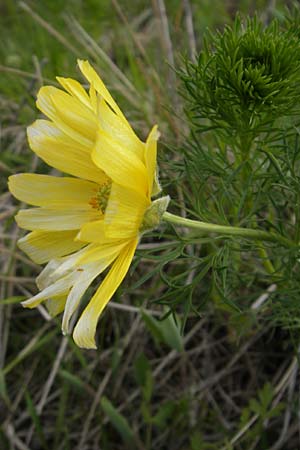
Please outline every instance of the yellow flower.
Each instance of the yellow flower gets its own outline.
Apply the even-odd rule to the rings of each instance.
[[[9,189],[16,198],[37,207],[19,211],[16,218],[19,227],[32,231],[19,241],[19,247],[38,263],[48,263],[36,280],[40,293],[22,303],[24,307],[34,308],[44,300],[51,314],[56,315],[64,310],[62,325],[63,332],[68,333],[70,318],[77,308],[83,295],[94,279],[110,266],[110,270],[78,320],[73,333],[74,340],[80,347],[95,348],[95,331],[100,314],[126,275],[142,232],[158,224],[162,213],[167,208],[168,196],[152,202],[151,197],[160,191],[156,177],[156,151],[158,135],[157,126],[153,127],[145,143],[137,137],[125,117],[99,77],[87,61],[78,61],[80,69],[90,85],[88,93],[77,81],[67,78],[56,78],[66,91],[50,86],[41,87],[37,100],[37,107],[51,120],[38,120],[28,128],[28,138],[31,149],[49,165],[74,177],[58,177],[34,174],[18,174],[9,178]]]

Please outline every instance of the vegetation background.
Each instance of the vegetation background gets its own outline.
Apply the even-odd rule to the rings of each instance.
[[[196,264],[198,248],[185,245],[172,227],[165,226],[142,241],[131,271],[105,312],[98,327],[98,351],[87,351],[77,348],[69,337],[61,337],[60,318],[51,319],[43,306],[35,310],[24,310],[18,302],[36,291],[35,278],[41,268],[29,260],[15,245],[22,233],[12,219],[20,206],[7,191],[7,176],[20,172],[49,173],[50,169],[32,154],[26,140],[26,127],[39,116],[35,104],[36,93],[42,84],[55,84],[55,75],[80,78],[75,59],[90,59],[114,94],[136,131],[144,138],[152,124],[158,123],[162,135],[159,150],[161,180],[165,193],[170,194],[181,215],[191,212],[185,205],[197,202],[198,189],[184,189],[188,182],[183,159],[188,157],[186,140],[190,125],[183,112],[186,108],[182,83],[175,69],[179,69],[202,48],[205,28],[222,30],[225,24],[232,24],[237,10],[244,16],[257,14],[265,24],[275,17],[282,19],[285,7],[292,7],[291,2],[256,0],[227,1],[167,0],[139,1],[113,0],[52,0],[19,2],[0,0],[0,250],[0,370],[0,449],[23,450],[161,449],[166,450],[253,450],[300,449],[298,334],[297,321],[291,326],[268,319],[268,310],[261,311],[260,306],[271,295],[275,285],[263,282],[245,298],[250,281],[242,276],[229,287],[237,304],[240,298],[248,307],[242,310],[224,305],[216,294],[208,289],[214,276],[207,264]],[[222,280],[227,248],[223,246],[217,276]]]

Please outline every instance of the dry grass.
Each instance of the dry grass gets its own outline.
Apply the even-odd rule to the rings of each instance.
[[[170,229],[165,240],[149,239],[140,245],[139,262],[106,310],[98,328],[98,351],[84,351],[77,348],[70,337],[62,337],[60,329],[60,318],[51,320],[43,305],[35,310],[25,310],[19,304],[19,300],[36,292],[35,279],[41,268],[30,261],[17,247],[17,241],[23,233],[14,222],[13,217],[20,206],[6,190],[6,179],[10,174],[24,171],[49,173],[49,169],[29,151],[24,127],[36,117],[33,100],[40,85],[50,80],[55,64],[48,69],[42,57],[34,56],[30,71],[27,63],[16,68],[2,63],[0,71],[20,85],[19,91],[13,96],[7,85],[0,94],[1,127],[0,156],[0,285],[0,374],[1,409],[0,449],[23,450],[161,449],[166,450],[236,449],[241,450],[294,450],[299,448],[299,371],[297,344],[286,331],[260,320],[260,309],[270,292],[253,300],[253,316],[234,318],[211,302],[203,310],[202,318],[189,315],[183,337],[175,332],[170,339],[159,340],[141,313],[141,307],[152,318],[163,315],[163,308],[154,301],[165,291],[165,284],[156,268],[157,262],[143,253],[157,247],[160,255],[169,253],[163,244],[176,246],[175,233]],[[181,51],[187,50],[191,57],[200,41],[197,35],[202,29],[194,20],[201,15],[201,7],[195,0],[173,1],[153,0],[153,6],[144,3],[127,11],[124,2],[112,0],[107,7],[118,23],[117,38],[124,39],[123,50],[135,55],[132,59],[127,55],[127,70],[120,70],[116,62],[124,65],[114,34],[91,36],[78,18],[69,14],[66,20],[68,32],[56,26],[50,11],[42,17],[36,2],[20,4],[19,14],[37,28],[45,40],[57,39],[66,58],[65,70],[74,59],[72,54],[89,56],[103,70],[107,70],[106,78],[128,110],[134,111],[130,118],[142,135],[151,123],[157,120],[163,133],[162,142],[179,146],[184,144],[181,126],[182,99],[175,94],[176,74],[164,61],[176,65]],[[162,143],[160,158],[164,185],[173,192],[184,213],[184,194],[177,188],[168,159],[174,156]],[[190,259],[170,261],[165,270],[168,275],[187,270],[187,284],[195,275],[195,270],[189,270]],[[110,416],[103,406],[103,396],[108,398],[115,409]],[[131,288],[152,269],[154,275],[136,288]],[[200,286],[194,296],[201,302],[202,291]],[[183,318],[184,307],[178,306],[178,316]],[[4,8],[5,14],[14,16],[12,10]],[[121,427],[117,412],[124,417]],[[191,247],[188,251],[192,262],[193,251]],[[178,339],[184,350],[177,349]],[[16,34],[10,37],[20,43]]]

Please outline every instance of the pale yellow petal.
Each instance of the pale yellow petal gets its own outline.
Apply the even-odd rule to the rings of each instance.
[[[146,195],[148,190],[148,177],[145,165],[141,161],[135,154],[131,152],[125,147],[121,145],[105,133],[101,131],[98,135],[95,147],[92,153],[92,158],[95,164],[107,174],[114,182],[126,187],[128,187]]]
[[[88,180],[97,182],[101,184],[107,180],[107,178],[103,171],[96,166],[93,162],[90,155],[91,148],[81,145],[64,134],[56,125],[46,120],[36,120],[27,130],[29,143],[32,150],[49,165],[63,172]]]
[[[82,267],[82,272],[78,272],[78,278],[72,287],[70,291],[66,302],[65,307],[62,323],[62,330],[65,335],[69,332],[69,322],[71,317],[78,307],[81,299],[85,292],[88,288],[94,279],[99,275],[112,263],[116,256],[115,255],[108,258],[104,258],[96,263],[88,264]]]
[[[75,139],[73,139],[65,133],[56,125],[52,122],[48,120],[42,119],[37,119],[33,124],[29,126],[29,130],[28,137],[36,138],[34,137],[38,136],[41,140],[42,137],[52,138],[55,145],[64,144],[71,147],[76,146],[74,147],[80,148],[85,156],[90,155],[91,151],[90,149],[90,145],[86,145],[78,143]]]
[[[149,199],[145,196],[139,194],[135,191],[116,184],[112,184],[111,192],[106,210],[104,219],[105,227],[105,234],[107,238],[127,239],[138,235],[140,226],[143,219],[146,208],[150,205]]]
[[[138,241],[137,239],[134,239],[124,248],[114,263],[108,274],[83,312],[75,327],[73,335],[74,341],[79,347],[86,348],[96,348],[95,339],[96,326],[100,315],[107,304],[123,280],[130,266]]]
[[[147,139],[145,149],[145,157],[146,165],[148,176],[148,195],[151,199],[152,192],[154,196],[158,191],[153,193],[153,184],[155,175],[157,162],[156,163],[157,157],[157,141],[159,137],[158,129],[156,124],[152,129]]]
[[[57,125],[57,127],[67,135],[80,144],[88,146],[93,145],[95,138],[97,127],[97,119],[93,111],[87,107],[76,98],[61,90],[51,86],[43,86],[40,90],[37,97],[37,107],[49,118]]]
[[[59,279],[55,282],[51,284],[34,296],[22,302],[22,306],[30,308],[34,308],[35,307],[45,300],[58,296],[62,296],[66,295],[78,277],[78,274],[74,272],[63,277]]]
[[[49,208],[85,207],[98,190],[98,184],[83,180],[66,177],[57,177],[45,175],[31,174],[27,174],[10,175],[8,184],[10,192],[18,199],[29,204],[37,206],[45,206]]]
[[[18,245],[22,251],[24,251],[35,263],[41,264],[51,260],[51,259],[61,257],[69,254],[82,248],[85,244],[82,242],[74,240],[78,231],[54,231],[50,232],[42,231],[33,231],[18,241]]]
[[[124,122],[118,115],[116,115],[103,99],[100,99],[98,106],[98,118],[101,129],[103,130],[121,145],[129,151],[135,153],[142,162],[144,162],[144,158],[145,144],[138,138],[129,124]]]
[[[63,276],[72,271],[91,263],[98,261],[106,260],[108,258],[115,257],[121,251],[128,241],[115,240],[113,243],[107,243],[99,245],[98,243],[88,245],[84,248],[66,258],[63,258],[63,261],[55,269],[50,276],[55,278]]]
[[[85,223],[94,220],[99,220],[103,214],[97,210],[88,207],[86,208],[75,208],[67,210],[60,210],[41,208],[35,208],[19,211],[15,218],[16,221],[20,227],[29,230],[51,231],[74,230],[78,229]]]
[[[157,166],[155,171],[153,183],[152,187],[152,191],[151,196],[155,196],[159,194],[162,190],[162,188],[160,184],[159,177],[159,173],[158,166]]]
[[[78,60],[78,64],[81,71],[84,76],[95,89],[118,115],[126,122],[127,122],[125,117],[115,101],[114,100],[108,90],[99,76],[93,68],[88,61]]]
[[[59,264],[51,275],[51,277],[56,279],[65,275],[70,272],[74,270],[78,270],[79,266],[78,261],[86,252],[88,252],[92,245],[93,244],[89,244],[75,253],[66,257],[61,259],[60,264]]]
[[[56,259],[51,259],[39,274],[36,279],[36,282],[37,286],[40,291],[44,289],[52,284],[62,277],[61,275],[56,275],[56,270],[61,264],[63,259],[65,258],[60,258]]]
[[[45,305],[51,317],[54,317],[61,313],[64,309],[66,303],[67,297],[66,295],[60,295],[62,296],[57,296],[52,298],[45,301]]]

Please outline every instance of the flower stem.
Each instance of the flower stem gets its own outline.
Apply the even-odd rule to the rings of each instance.
[[[280,243],[282,245],[288,247],[294,247],[295,245],[293,242],[279,234],[265,231],[261,230],[245,228],[233,226],[229,226],[213,224],[184,218],[170,213],[169,212],[165,212],[162,217],[165,221],[176,225],[180,225],[186,227],[198,230],[205,233],[212,233],[227,236],[231,236],[242,237],[248,239],[262,241],[267,241]]]

